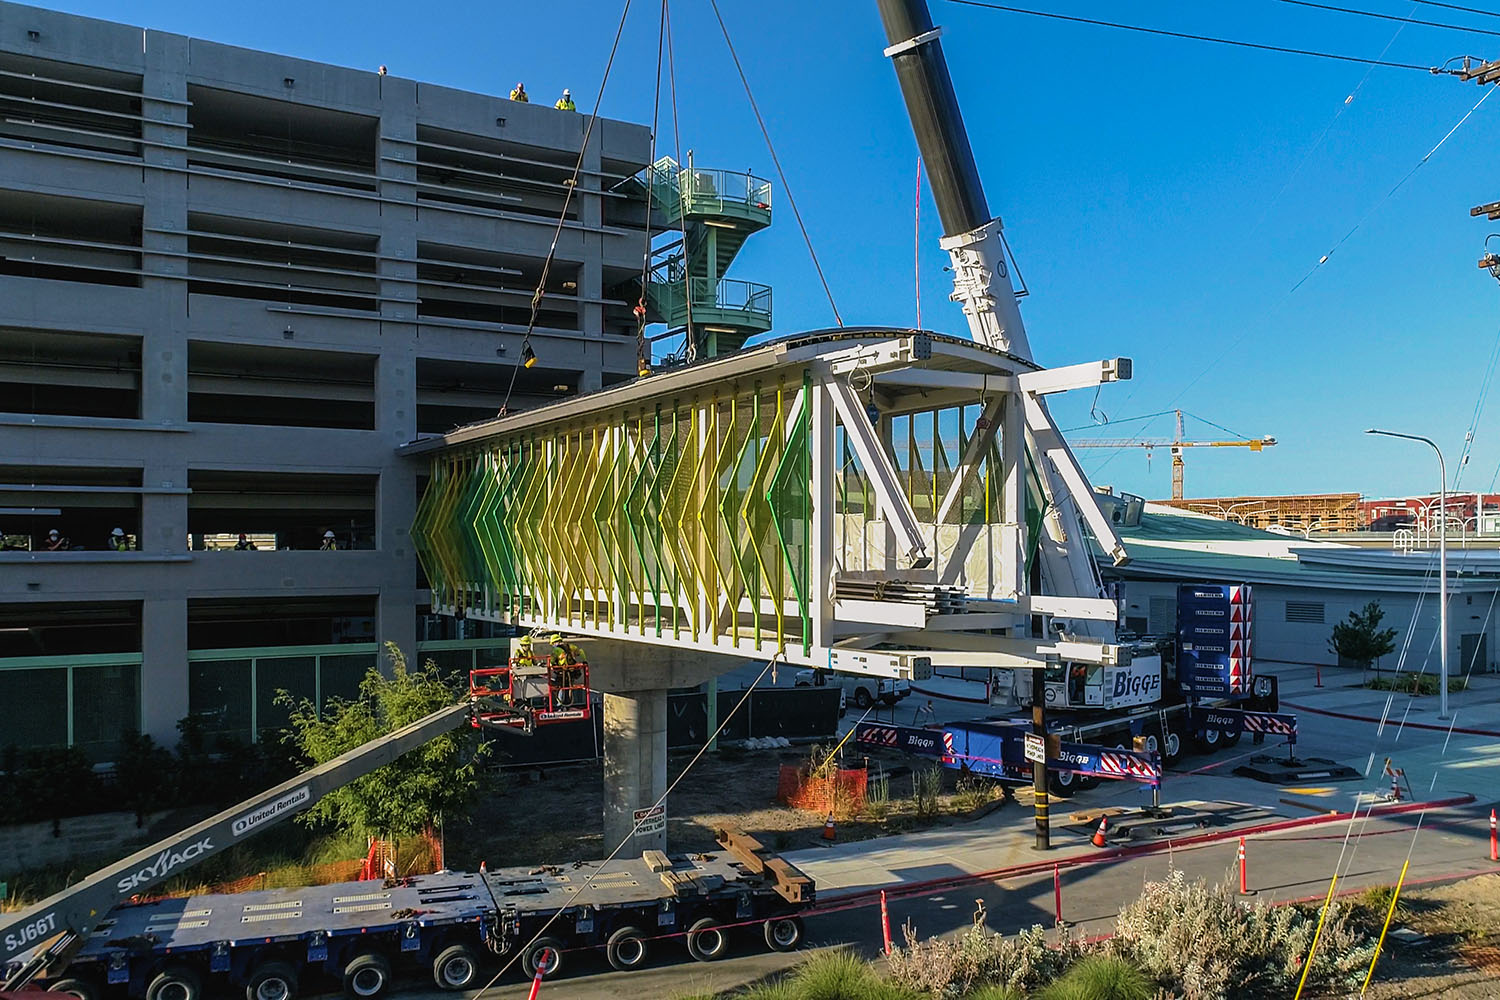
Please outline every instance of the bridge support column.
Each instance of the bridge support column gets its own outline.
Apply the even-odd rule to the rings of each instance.
[[[603,834],[606,853],[632,833],[635,811],[649,809],[667,790],[667,714],[669,689],[695,687],[745,662],[742,657],[732,657],[639,642],[590,638],[585,645],[593,688],[604,693]],[[635,834],[621,850],[620,856],[637,856],[646,849],[666,850],[665,825],[657,832]],[[671,803],[664,803],[666,818],[671,817]]]
[[[635,823],[634,811],[648,809],[661,798],[667,787],[667,690],[663,688],[604,695],[603,753],[604,761],[603,834],[606,853],[628,837],[629,841],[620,851],[619,857],[638,856],[647,849],[666,850],[665,823],[649,819],[644,829],[655,831],[632,834]]]

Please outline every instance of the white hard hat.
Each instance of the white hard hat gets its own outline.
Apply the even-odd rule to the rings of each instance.
[[[571,92],[569,89],[565,88],[563,92],[563,97],[571,97]]]
[[[112,536],[123,536],[124,534],[123,529],[116,527],[111,533]]]
[[[330,530],[324,532],[322,537],[326,539],[335,539],[335,534]]]
[[[59,536],[59,531],[56,529],[51,529],[48,533],[48,537],[55,537]]]

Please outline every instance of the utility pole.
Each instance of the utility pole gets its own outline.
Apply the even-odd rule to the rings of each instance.
[[[1044,761],[1033,761],[1033,783],[1035,810],[1035,849],[1041,851],[1050,850],[1050,828],[1047,767]],[[1045,718],[1045,668],[1036,666],[1032,671],[1032,696],[1033,732],[1046,744],[1047,732]]]

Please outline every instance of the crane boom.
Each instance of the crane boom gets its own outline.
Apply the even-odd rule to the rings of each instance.
[[[1071,441],[1073,448],[1108,448],[1117,450],[1134,447],[1139,447],[1151,450],[1160,447],[1171,449],[1172,461],[1172,500],[1184,499],[1184,465],[1182,449],[1192,447],[1245,447],[1256,453],[1277,444],[1277,439],[1269,434],[1257,439],[1192,441],[1184,439],[1183,410],[1175,410],[1176,420],[1176,436],[1172,439],[1151,440],[1142,438],[1126,439],[1088,439]]]
[[[1008,271],[1000,218],[991,215],[940,42],[941,29],[933,24],[926,0],[877,0],[888,44],[884,53],[892,60],[943,227],[942,248],[950,254],[954,279],[952,299],[960,304],[975,341],[1033,361],[1032,353]],[[1039,505],[1046,511],[1037,547],[1044,590],[1054,595],[1097,598],[1103,591],[1092,551],[1078,523],[1087,523],[1101,549],[1118,565],[1128,561],[1128,554],[1110,522],[1100,510],[1091,487],[1055,423],[1041,394],[1023,392],[1007,402],[1001,414],[1001,440],[1024,441],[1025,447],[1009,451],[1018,463],[1030,462],[1040,487]],[[1079,621],[1077,634],[1111,642],[1115,633],[1111,622]]]
[[[466,702],[442,708],[411,724],[362,745],[101,870],[26,909],[0,917],[0,989],[17,990],[39,975],[57,976],[113,906],[310,807],[322,797],[462,724],[471,715],[471,706]]]

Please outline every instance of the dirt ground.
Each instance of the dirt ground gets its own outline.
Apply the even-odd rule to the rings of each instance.
[[[1388,943],[1380,956],[1376,979],[1366,996],[1378,1000],[1427,997],[1459,998],[1463,1000],[1492,1000],[1500,997],[1500,875],[1487,875],[1447,885],[1404,892],[1391,928],[1408,927],[1429,937],[1426,943],[1415,946]]]
[[[603,845],[601,827],[603,778],[601,765],[596,763],[490,775],[488,786],[468,823],[446,825],[446,860],[451,867],[474,868],[482,859],[491,867],[547,863],[604,857],[614,845]],[[811,748],[794,746],[790,749],[747,751],[730,748],[704,755],[667,801],[669,840],[674,851],[712,849],[714,827],[730,823],[758,837],[771,849],[783,851],[809,846],[821,835],[826,814],[790,808],[776,801],[781,765],[806,765]],[[869,757],[872,773],[887,775],[888,807],[868,807],[856,816],[841,808],[836,832],[841,841],[859,840],[920,828],[984,809],[997,797],[994,787],[956,789],[950,772],[943,772],[944,787],[936,802],[936,814],[919,818],[913,794],[913,774],[908,757]],[[685,752],[669,759],[669,785],[692,759]],[[845,767],[867,760],[862,753],[845,757]]]

